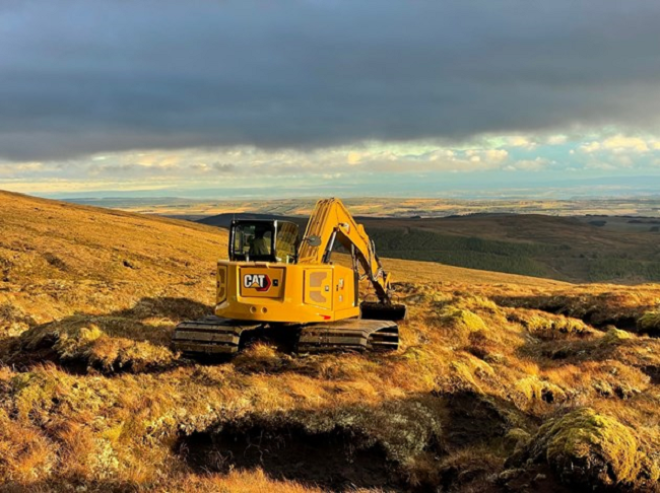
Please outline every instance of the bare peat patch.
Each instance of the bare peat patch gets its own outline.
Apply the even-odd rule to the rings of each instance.
[[[311,434],[298,425],[289,425],[278,428],[268,428],[257,424],[248,428],[229,425],[223,427],[221,431],[209,433],[196,433],[182,438],[178,445],[178,452],[188,465],[198,472],[228,472],[233,468],[246,470],[261,468],[270,476],[276,479],[289,479],[335,491],[348,491],[356,488],[395,488],[398,483],[393,474],[393,468],[384,451],[377,445],[365,448],[359,447],[356,438],[349,433],[335,430],[331,432]]]

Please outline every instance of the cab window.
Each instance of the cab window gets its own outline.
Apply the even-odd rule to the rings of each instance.
[[[272,254],[272,235],[273,237],[272,227],[268,224],[253,224],[236,224],[234,228],[233,243],[232,251],[233,255],[241,258],[257,260],[269,260]]]
[[[276,241],[276,259],[278,262],[289,263],[295,262],[298,237],[298,227],[296,224],[287,222],[278,222],[278,227]]]

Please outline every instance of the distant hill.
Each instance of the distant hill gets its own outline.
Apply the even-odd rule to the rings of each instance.
[[[274,214],[252,213],[238,212],[240,213],[224,213],[196,220],[196,222],[207,225],[215,226],[223,228],[229,228],[232,221],[241,219],[246,220],[286,220],[294,222],[300,226],[302,235],[308,218],[305,216],[285,216]]]
[[[385,257],[433,262],[468,268],[547,278],[573,282],[606,282],[625,283],[649,281],[660,281],[660,234],[655,226],[658,219],[599,216],[563,217],[535,214],[496,214],[480,213],[442,218],[356,217],[365,227],[376,244],[379,254]],[[226,213],[201,219],[200,223],[228,228],[233,218],[285,219],[297,222],[303,231],[307,220],[306,216],[281,216],[273,214]]]
[[[573,282],[610,282],[625,283],[645,281],[660,281],[660,235],[645,223],[644,231],[620,218],[599,218],[587,217],[575,218],[538,215],[479,214],[474,215],[432,219],[396,219],[364,222],[383,256],[440,262],[459,266],[550,278]]]

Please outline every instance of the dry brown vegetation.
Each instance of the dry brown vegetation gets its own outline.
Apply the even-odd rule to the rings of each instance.
[[[168,341],[176,322],[211,311],[214,260],[226,250],[226,234],[213,228],[0,193],[0,264],[5,270],[0,292],[0,491],[330,491],[461,491],[474,492],[598,490],[660,491],[660,432],[658,428],[660,392],[659,286],[570,285],[568,284],[403,261],[386,261],[400,281],[399,296],[409,307],[409,317],[401,326],[402,348],[393,354],[294,355],[284,350],[281,339],[271,335],[249,345],[233,360],[194,362],[170,351]]]

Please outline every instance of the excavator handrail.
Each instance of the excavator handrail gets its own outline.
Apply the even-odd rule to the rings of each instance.
[[[298,253],[298,262],[306,264],[323,264],[329,262],[329,256],[335,241],[339,241],[342,246],[350,251],[353,258],[357,258],[367,276],[372,284],[381,303],[391,304],[392,300],[389,274],[385,272],[373,244],[362,225],[356,222],[341,200],[334,198],[319,200],[310,216]]]

